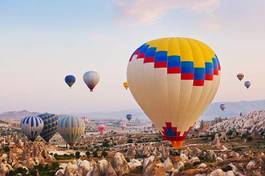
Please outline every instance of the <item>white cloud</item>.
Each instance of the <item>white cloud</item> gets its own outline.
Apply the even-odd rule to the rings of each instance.
[[[201,13],[211,13],[215,11],[219,6],[221,0],[133,0],[115,0],[115,3],[116,9],[119,14],[118,19],[122,21],[132,20],[137,22],[138,23],[142,24],[146,24],[154,22],[160,18],[168,13],[177,9],[181,9],[192,12]]]

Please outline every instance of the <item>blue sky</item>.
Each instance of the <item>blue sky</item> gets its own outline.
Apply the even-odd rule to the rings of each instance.
[[[195,38],[205,42],[215,50],[221,61],[222,67],[222,82],[218,93],[214,101],[230,101],[264,99],[265,82],[264,78],[265,72],[263,58],[265,35],[265,0],[259,0],[140,0],[115,0],[109,1],[87,0],[72,1],[68,0],[53,0],[37,1],[31,0],[17,1],[0,0],[0,75],[1,79],[0,104],[0,111],[27,109],[33,111],[62,113],[104,111],[130,109],[138,107],[129,92],[124,91],[121,85],[126,78],[126,68],[128,59],[133,51],[144,42],[155,38],[171,36],[183,36]],[[94,93],[90,94],[82,80],[82,74],[88,70],[97,70],[101,76],[101,80]],[[250,90],[246,91],[239,82],[234,79],[237,72],[244,72],[253,85]],[[67,88],[64,82],[64,76],[71,73],[77,76],[77,82],[72,89]]]

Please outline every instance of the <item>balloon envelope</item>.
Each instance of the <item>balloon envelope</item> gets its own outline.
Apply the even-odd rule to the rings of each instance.
[[[101,135],[102,135],[106,128],[106,126],[104,125],[98,125],[97,128]]]
[[[32,115],[33,116],[27,116],[22,119],[20,125],[23,133],[27,136],[29,140],[34,141],[41,132],[44,126],[44,122],[43,121],[40,117]]]
[[[223,112],[225,109],[225,104],[220,104],[220,108]]]
[[[67,75],[65,78],[66,85],[67,84],[69,87],[73,87],[71,86],[75,83],[76,79],[75,76],[71,75]]]
[[[247,89],[251,86],[251,82],[249,81],[245,81],[244,85]]]
[[[40,134],[40,135],[46,142],[50,142],[49,141],[54,135],[58,130],[58,121],[59,117],[58,116],[54,114],[45,113],[43,114],[37,115],[43,120],[44,124],[44,127],[41,133]]]
[[[91,91],[93,91],[94,88],[98,83],[100,79],[99,74],[97,72],[93,71],[89,71],[85,73],[84,72],[83,79],[83,80],[87,86],[90,90]]]
[[[239,73],[238,72],[237,77],[240,81],[244,78],[244,74],[243,73]]]
[[[58,131],[65,141],[67,143],[72,146],[73,146],[80,137],[84,134],[85,126],[83,122],[77,117],[66,115],[64,115],[59,118],[59,124]]]
[[[158,129],[160,129],[164,139],[171,141],[175,148],[179,148],[182,144],[189,130],[202,114],[214,97],[219,87],[220,75],[220,64],[218,59],[213,50],[203,43],[194,39],[184,38],[163,38],[148,42],[139,47],[132,55],[129,61],[127,69],[127,79],[130,86],[130,90],[136,101],[146,114],[153,122]]]
[[[129,86],[128,83],[129,82],[124,82],[123,85],[126,90],[127,90]]]
[[[126,117],[129,122],[132,118],[132,114],[127,114]]]

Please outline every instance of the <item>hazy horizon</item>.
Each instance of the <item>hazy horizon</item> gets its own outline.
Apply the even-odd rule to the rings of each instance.
[[[60,113],[112,111],[117,111],[125,109],[139,109],[130,92],[121,86],[126,79],[127,62],[132,52],[143,43],[156,38],[172,36],[182,36],[194,38],[202,41],[209,45],[217,54],[221,62],[222,76],[220,87],[214,102],[252,100],[265,99],[265,83],[263,77],[265,71],[262,61],[265,37],[265,1],[259,0],[248,1],[244,0],[200,0],[196,1],[172,0],[166,1],[152,0],[139,0],[131,1],[127,0],[95,1],[79,1],[59,0],[35,1],[31,0],[21,1],[10,1],[2,0],[0,4],[0,73],[1,77],[0,106],[0,112],[26,109],[31,111]],[[100,82],[91,94],[82,79],[83,73],[89,70],[94,70],[100,73]],[[247,90],[243,87],[243,82],[237,80],[235,75],[239,72],[244,72],[246,80],[250,80],[252,84],[251,88]],[[65,74],[73,74],[77,77],[77,81],[71,89],[64,83]]]

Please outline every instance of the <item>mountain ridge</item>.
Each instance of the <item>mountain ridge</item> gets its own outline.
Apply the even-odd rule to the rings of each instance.
[[[205,120],[211,120],[217,117],[226,117],[239,116],[240,112],[244,114],[250,112],[260,110],[265,110],[265,100],[256,100],[252,101],[245,101],[223,102],[217,102],[210,104],[208,108],[205,113],[204,113],[200,119]],[[81,117],[85,116],[91,119],[99,120],[106,119],[120,119],[125,118],[128,113],[132,114],[134,119],[148,119],[141,109],[126,109],[128,110],[112,111],[99,112],[81,113],[74,113],[71,115],[75,115]],[[0,119],[5,120],[19,120],[23,117],[27,115],[36,115],[40,113],[36,112],[31,112],[26,110],[23,110],[19,111],[9,111],[2,113],[0,113]],[[225,109],[223,112],[220,108],[220,104],[225,104]]]

